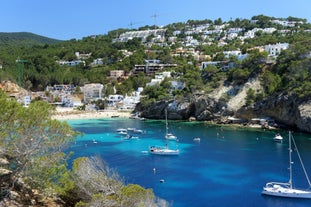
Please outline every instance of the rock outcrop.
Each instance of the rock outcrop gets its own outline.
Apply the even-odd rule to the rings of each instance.
[[[293,94],[289,93],[287,94],[280,94],[276,96],[272,96],[257,103],[252,107],[243,107],[237,111],[236,115],[239,117],[244,118],[249,120],[253,117],[270,117],[277,121],[277,122],[296,129],[310,133],[311,133],[311,100],[301,99]]]
[[[245,106],[245,100],[247,95],[246,91],[251,88],[256,92],[260,92],[261,88],[260,83],[256,78],[241,86],[237,87],[224,86],[215,90],[215,92],[208,94],[193,95],[191,99],[164,101],[155,103],[149,107],[144,107],[140,105],[135,109],[140,112],[142,117],[153,119],[165,119],[165,109],[168,109],[168,118],[178,120],[187,120],[210,121],[218,123],[227,123],[229,117],[233,117],[247,121],[250,121],[254,118],[271,118],[280,126],[285,126],[306,132],[311,133],[311,100],[299,98],[298,96],[293,93],[280,94],[269,97],[256,103],[252,106]],[[229,100],[221,98],[222,94],[226,94]]]
[[[4,91],[4,92],[10,96],[15,96],[13,97],[19,98],[29,93],[24,89],[20,87],[16,84],[10,81],[5,80],[7,81],[2,81],[0,84],[0,90]]]

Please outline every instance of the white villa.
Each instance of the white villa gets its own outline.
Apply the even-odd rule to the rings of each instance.
[[[288,43],[276,43],[278,44],[270,45],[270,44],[265,46],[265,51],[269,53],[269,56],[277,56],[282,52],[280,51],[288,49],[289,45]]]
[[[103,85],[98,83],[93,83],[91,84],[85,84],[82,90],[83,90],[84,94],[84,102],[86,103],[90,101],[95,100],[102,99],[102,95]]]

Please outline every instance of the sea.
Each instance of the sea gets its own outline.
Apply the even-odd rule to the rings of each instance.
[[[166,200],[174,207],[236,206],[255,207],[304,207],[311,206],[311,199],[296,199],[267,196],[261,194],[264,185],[269,181],[285,182],[289,181],[289,169],[288,130],[269,130],[237,127],[231,126],[220,126],[210,125],[203,122],[191,122],[169,121],[169,129],[178,137],[178,141],[166,141],[164,137],[166,128],[164,120],[143,120],[120,118],[111,118],[107,119],[95,119],[73,120],[66,121],[74,128],[84,134],[69,145],[68,151],[74,152],[72,159],[84,156],[98,156],[121,176],[125,184],[134,183],[153,190],[156,196]],[[307,172],[311,172],[311,135],[297,132],[292,132]],[[293,152],[293,182],[295,187],[308,188],[308,184],[298,159]],[[180,154],[176,156],[165,156],[148,154],[149,146],[163,146],[167,144],[169,148],[180,150]],[[131,132],[132,139],[126,139],[115,131],[121,128],[138,129],[140,133]],[[284,137],[283,142],[275,142],[273,139],[276,133],[280,133]],[[194,138],[200,138],[200,141],[194,141]]]

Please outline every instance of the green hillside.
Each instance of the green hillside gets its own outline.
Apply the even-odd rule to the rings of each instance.
[[[62,41],[58,40],[42,36],[27,32],[14,32],[12,33],[0,32],[0,47],[7,46],[29,46],[34,45],[55,44],[60,42]]]

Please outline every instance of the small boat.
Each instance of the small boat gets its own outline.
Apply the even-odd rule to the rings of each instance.
[[[166,146],[167,147],[160,147],[152,146],[149,148],[149,152],[152,154],[159,155],[179,155],[179,151],[178,149],[174,150],[176,149],[170,149]]]
[[[302,160],[295,142],[293,137],[292,136],[291,132],[289,132],[289,180],[287,183],[277,182],[268,182],[263,188],[262,194],[272,196],[282,197],[293,198],[306,198],[311,199],[311,192],[310,187],[311,189],[311,184],[305,168],[303,164]],[[292,141],[293,143],[296,151],[303,171],[304,173],[309,186],[308,185],[308,189],[298,189],[293,187],[293,181],[292,177],[293,177],[292,167],[293,163],[292,158]]]
[[[116,130],[117,134],[123,135],[127,135],[127,129],[121,128],[119,128]]]
[[[140,138],[137,136],[133,136],[129,134],[127,134],[123,139],[127,140],[138,139]]]
[[[118,132],[127,131],[127,129],[123,128],[118,128],[116,131]]]
[[[171,140],[177,140],[177,136],[176,136],[171,133],[167,133],[165,136],[166,139]]]
[[[283,138],[280,134],[276,134],[274,138],[275,141],[282,141],[283,139]]]
[[[144,131],[140,129],[137,129],[133,130],[133,133],[144,134],[145,134],[145,131]]]
[[[193,141],[198,142],[200,142],[200,138],[194,138]]]

